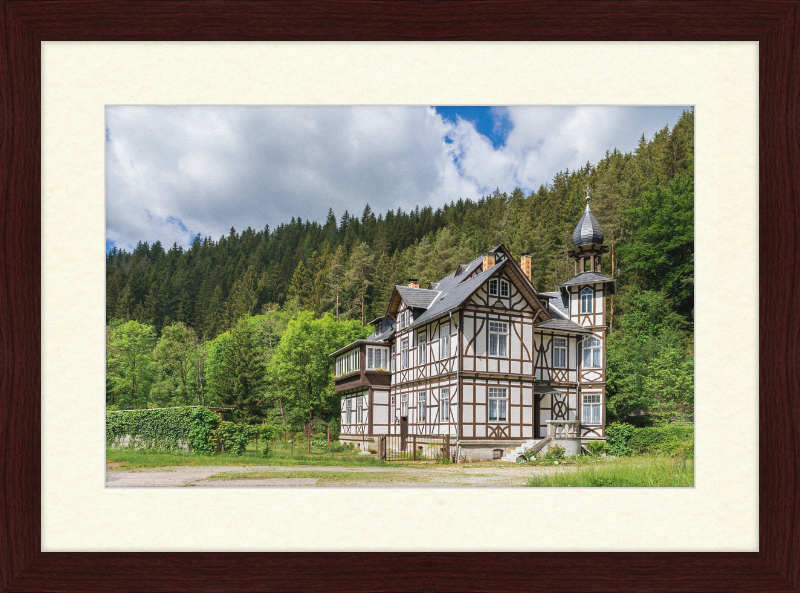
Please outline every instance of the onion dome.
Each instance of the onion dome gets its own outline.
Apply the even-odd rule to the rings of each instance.
[[[589,207],[589,203],[588,186],[586,200],[587,204],[584,213],[575,229],[573,236],[573,244],[576,248],[583,245],[590,244],[602,244],[604,239],[602,228]]]

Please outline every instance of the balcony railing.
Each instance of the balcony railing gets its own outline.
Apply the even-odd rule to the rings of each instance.
[[[547,420],[547,436],[553,439],[574,439],[579,438],[579,428],[580,422],[577,420]]]

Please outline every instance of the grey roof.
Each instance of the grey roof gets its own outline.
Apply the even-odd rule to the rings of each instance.
[[[375,331],[366,338],[366,340],[371,341],[387,341],[394,335],[395,331],[395,326],[392,321],[391,324],[386,327],[380,332]],[[386,322],[390,320],[384,320]]]
[[[544,292],[539,294],[546,297],[549,299],[551,313],[556,312],[555,318],[559,316],[569,319],[569,294],[564,291],[554,291],[550,292]]]
[[[535,327],[543,329],[548,329],[573,333],[580,333],[591,334],[591,331],[581,325],[565,319],[559,319],[553,318],[553,319],[541,322],[536,324]]]
[[[396,288],[406,305],[410,307],[419,308],[428,308],[440,292],[439,291],[427,289],[411,288],[411,287],[396,285]]]
[[[492,275],[503,269],[509,260],[505,260],[467,280],[460,282],[454,278],[455,282],[449,282],[445,284],[451,278],[452,274],[440,282],[440,295],[420,317],[414,319],[411,328],[424,324],[451,311],[459,306]],[[446,284],[447,288],[443,288]]]
[[[587,203],[586,208],[573,234],[573,245],[576,247],[587,244],[602,244],[604,240],[602,229],[599,223],[593,214],[589,206],[587,196]]]
[[[614,279],[596,272],[584,272],[575,276],[571,279],[561,284],[560,287],[578,284],[585,284],[605,282],[615,282]]]

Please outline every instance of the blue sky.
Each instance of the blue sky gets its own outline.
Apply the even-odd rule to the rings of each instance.
[[[518,186],[528,192],[551,180],[556,172],[598,162],[608,150],[633,151],[643,133],[648,138],[665,126],[673,126],[686,106],[646,107],[570,106],[473,106],[469,107],[383,106],[107,106],[106,111],[106,174],[107,250],[114,246],[130,250],[139,241],[188,246],[196,233],[217,239],[231,229],[274,227],[295,217],[323,221],[330,207],[339,219],[345,210],[359,216],[368,202],[376,214],[399,208],[438,207],[461,198],[478,199],[497,188],[508,193]]]

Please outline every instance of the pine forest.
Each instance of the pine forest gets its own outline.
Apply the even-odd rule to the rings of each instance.
[[[393,287],[418,277],[423,288],[496,245],[504,244],[518,261],[522,253],[532,254],[532,282],[538,291],[551,291],[575,273],[569,252],[573,230],[584,209],[587,185],[593,211],[602,225],[610,255],[602,270],[617,280],[615,296],[609,298],[607,419],[662,424],[692,421],[693,411],[694,112],[686,110],[672,129],[664,128],[649,139],[642,136],[635,151],[624,154],[611,147],[598,163],[556,173],[550,182],[527,194],[520,189],[500,188],[476,201],[458,200],[435,210],[430,207],[374,213],[369,204],[354,205],[354,212],[329,212],[325,221],[303,220],[299,215],[276,227],[233,229],[220,238],[196,236],[190,248],[140,242],[132,252],[111,248],[106,259],[107,372],[106,402],[109,409],[123,409],[215,404],[233,407],[236,422],[298,425],[314,416],[338,423],[339,405],[331,384],[332,362],[326,354],[372,332],[369,322],[385,313]]]

